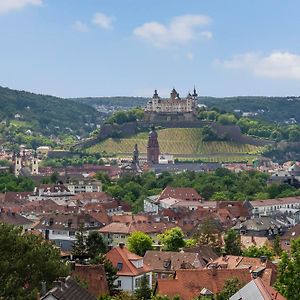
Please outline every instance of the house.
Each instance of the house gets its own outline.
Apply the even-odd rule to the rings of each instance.
[[[166,199],[167,198],[171,198],[183,200],[188,201],[202,201],[203,199],[194,188],[175,188],[168,186],[162,191],[162,192],[159,196],[158,200]]]
[[[284,235],[280,237],[280,241],[282,249],[288,252],[290,252],[291,248],[291,241],[299,237],[300,235],[300,223],[296,225],[295,226],[290,228]]]
[[[89,292],[78,283],[71,276],[67,276],[69,277],[59,279],[59,280],[54,282],[54,288],[53,288],[40,298],[40,300],[96,300],[96,297],[92,296]]]
[[[75,264],[75,263],[71,265],[72,269],[71,273],[73,278],[78,278],[82,281],[87,283],[88,288],[87,288],[91,295],[95,296],[96,297],[107,295],[109,294],[108,284],[104,267],[104,265],[85,265]]]
[[[159,251],[147,251],[144,256],[144,264],[148,266],[152,271],[153,276],[153,280],[162,279],[166,278],[173,277],[176,271],[180,269],[202,269],[206,266],[206,262],[200,257],[198,253],[186,252]]]
[[[300,210],[300,196],[296,196],[294,197],[290,197],[274,199],[259,200],[251,201],[250,204],[252,208],[252,214],[255,216],[273,215],[276,211],[286,212],[290,212],[290,211],[294,213],[294,210]]]
[[[267,260],[266,257],[257,258],[253,258],[240,256],[227,255],[218,258],[212,261],[207,264],[206,268],[211,269],[209,268],[226,269],[246,269],[250,271],[253,278],[261,277],[266,284],[271,285],[275,284],[276,276],[276,272],[277,268],[272,262]]]
[[[247,220],[236,225],[232,227],[235,230],[241,235],[252,236],[268,237],[268,239],[272,239],[273,238],[277,235],[281,235],[285,233],[288,229],[289,224],[270,217],[266,217],[255,218]]]
[[[127,248],[121,245],[112,249],[106,254],[106,258],[111,261],[112,265],[117,269],[117,274],[118,278],[115,283],[120,290],[126,291],[130,293],[134,293],[134,291],[140,287],[142,277],[145,275],[151,288],[152,284],[152,270],[148,266],[144,265],[144,258],[130,252]]]
[[[244,286],[237,292],[232,296],[228,299],[231,300],[254,300],[252,299],[259,300],[286,300],[286,298],[284,297],[272,287],[271,286],[264,283],[260,278],[256,278]]]
[[[85,232],[92,231],[96,231],[104,225],[87,213],[83,212],[81,213],[76,213],[72,214],[64,213],[58,213],[46,215],[42,217],[39,223],[34,228],[38,230],[43,233],[46,240],[52,241],[59,247],[64,251],[71,251],[74,243],[76,240],[76,234],[80,229],[82,225]]]
[[[191,210],[194,210],[201,206],[201,202],[203,199],[194,188],[175,188],[167,186],[160,195],[147,197],[144,201],[144,211],[148,213],[156,213],[157,215],[159,209],[164,209],[174,207],[172,208],[182,207],[186,207]]]
[[[3,208],[0,208],[0,223],[1,223],[22,227],[24,231],[26,231],[32,229],[34,225],[34,223],[30,220],[15,212],[8,210],[5,211]]]
[[[74,195],[66,186],[62,184],[58,184],[52,185],[43,184],[38,187],[35,188],[33,193],[28,197],[30,201],[36,200],[40,200],[51,199],[55,201],[64,201],[67,205],[69,202],[70,198]]]
[[[171,297],[179,296],[181,300],[190,300],[200,296],[212,296],[222,291],[225,283],[228,279],[236,277],[242,284],[246,284],[252,280],[251,273],[246,269],[218,269],[186,270],[177,270],[174,279],[158,279],[154,292],[155,295],[164,295]]]
[[[114,247],[119,246],[117,245],[123,244],[127,246],[127,241],[130,234],[134,232],[139,231],[143,232],[147,234],[157,243],[157,235],[161,233],[170,228],[175,227],[175,225],[170,223],[145,221],[146,220],[133,220],[126,222],[113,222],[101,228],[99,231],[104,237],[108,241],[108,245]]]
[[[76,178],[72,178],[68,180],[65,184],[65,185],[69,191],[73,194],[85,193],[90,192],[102,192],[102,183],[101,181],[89,178],[85,178],[84,176],[79,176]]]

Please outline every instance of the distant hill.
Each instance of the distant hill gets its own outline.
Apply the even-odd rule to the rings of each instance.
[[[205,104],[210,108],[215,107],[228,112],[236,111],[240,111],[240,113],[251,113],[256,114],[255,118],[260,118],[272,122],[282,122],[289,121],[292,117],[300,124],[300,97],[270,97],[246,96],[244,97],[228,97],[224,98],[204,97],[199,97],[199,104]],[[145,107],[145,106],[149,98],[135,97],[98,97],[96,98],[84,98],[72,99],[95,107],[103,105],[114,106],[124,108],[139,107],[137,106]]]
[[[215,141],[207,142],[203,141],[202,129],[198,128],[171,128],[167,129],[158,130],[158,137],[160,145],[161,154],[172,154],[177,158],[184,160],[200,159],[204,161],[215,162],[247,161],[256,158],[263,151],[263,147],[247,144],[237,143],[226,141]],[[145,133],[140,133],[127,138],[123,138],[119,139],[115,138],[109,138],[85,150],[89,153],[98,153],[105,152],[109,154],[114,154],[118,156],[127,156],[131,157],[133,149],[135,144],[138,144],[139,150],[142,155],[146,155],[146,147],[148,134],[144,132]]]
[[[51,96],[35,94],[23,91],[12,90],[8,88],[0,87],[0,121],[8,121],[19,122],[38,132],[48,135],[52,134],[56,132],[62,133],[66,132],[81,135],[92,131],[96,125],[102,122],[102,115],[92,107],[88,105],[78,102]]]

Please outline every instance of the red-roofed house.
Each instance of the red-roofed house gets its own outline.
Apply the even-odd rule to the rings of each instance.
[[[218,269],[186,270],[181,269],[176,271],[176,277],[173,279],[158,279],[158,281],[154,293],[157,295],[165,295],[171,297],[179,296],[181,300],[190,300],[200,296],[210,295],[211,296],[221,292],[223,288],[225,283],[228,279],[236,277],[244,285],[251,281],[252,279],[250,271],[247,269]]]
[[[150,288],[152,285],[152,274],[151,270],[148,266],[144,265],[143,257],[141,257],[135,254],[130,252],[127,248],[123,246],[119,246],[112,249],[106,254],[106,258],[111,261],[114,267],[119,271],[117,272],[118,278],[115,283],[119,289],[132,293],[138,288],[140,287],[142,277],[146,274]]]

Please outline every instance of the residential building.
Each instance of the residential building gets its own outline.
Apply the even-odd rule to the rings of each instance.
[[[149,235],[153,240],[154,244],[158,243],[157,235],[161,233],[170,228],[175,227],[175,224],[160,222],[143,221],[139,220],[135,221],[134,219],[127,222],[113,222],[101,228],[99,231],[108,242],[108,246],[115,247],[121,244],[127,245],[128,238],[132,232],[140,231]]]
[[[147,251],[144,256],[144,264],[148,266],[152,270],[153,278],[154,283],[159,279],[169,278],[174,276],[176,270],[183,269],[202,269],[206,266],[206,262],[200,257],[198,253],[186,252],[159,251]]]
[[[80,229],[83,225],[83,230],[87,233],[90,231],[95,231],[103,227],[103,224],[87,213],[84,212],[76,214],[60,213],[47,215],[41,218],[40,222],[34,228],[42,232],[46,240],[52,241],[59,247],[64,251],[71,251],[74,243],[76,240],[76,234]]]
[[[270,261],[265,257],[257,258],[253,258],[240,256],[226,255],[218,258],[212,261],[207,264],[206,268],[210,269],[214,268],[221,269],[247,269],[251,274],[253,278],[260,277],[266,284],[271,285],[275,284],[276,276],[276,266]]]
[[[140,287],[142,277],[146,276],[150,288],[152,285],[152,274],[150,269],[144,263],[143,257],[137,255],[130,252],[127,248],[121,245],[112,249],[106,254],[106,258],[111,261],[114,267],[117,268],[117,274],[118,278],[115,282],[119,289],[130,293],[134,293],[134,291]]]
[[[251,206],[252,210],[252,214],[255,216],[259,216],[270,215],[274,214],[274,212],[278,211],[290,213],[289,212],[295,213],[295,210],[300,210],[300,196],[296,196],[294,197],[290,197],[274,199],[258,200],[253,201],[249,202]]]
[[[71,265],[72,269],[71,271],[72,277],[77,278],[78,278],[84,282],[86,282],[88,287],[87,288],[90,294],[98,298],[100,296],[108,295],[109,291],[104,265],[83,265],[72,263]]]
[[[32,229],[34,225],[34,223],[30,220],[23,216],[13,211],[7,210],[2,209],[4,208],[0,208],[0,223],[1,223],[22,227],[24,231],[27,231]]]
[[[65,278],[60,278],[59,280],[54,282],[54,288],[53,288],[40,298],[40,300],[96,300],[96,297],[92,296],[88,291],[88,290],[84,288],[78,283],[70,276],[69,276]]]
[[[280,221],[277,219],[264,216],[266,217],[255,218],[247,220],[236,225],[232,227],[235,230],[241,235],[252,236],[268,237],[268,239],[272,239],[273,238],[277,235],[281,235],[285,233],[288,229],[290,224],[288,222]]]
[[[290,252],[291,248],[291,244],[292,240],[293,240],[299,237],[300,235],[300,223],[292,227],[282,236],[280,238],[281,245],[282,249],[288,252]]]
[[[171,297],[179,296],[181,300],[190,300],[202,296],[212,296],[222,291],[223,288],[226,281],[231,278],[238,278],[242,284],[246,284],[252,280],[251,273],[246,269],[205,269],[199,270],[177,270],[176,274],[174,279],[158,279],[156,286],[154,291],[155,295],[164,295]]]
[[[89,178],[77,178],[79,179],[74,178],[70,180],[68,180],[65,184],[66,188],[73,194],[85,193],[90,192],[102,192],[102,182],[98,180],[94,180]]]

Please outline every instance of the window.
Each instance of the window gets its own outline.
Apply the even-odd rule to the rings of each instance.
[[[121,288],[122,287],[122,283],[121,280],[118,280],[117,283],[118,288]]]
[[[118,262],[117,265],[117,270],[120,271],[122,270],[123,264],[122,262]]]

